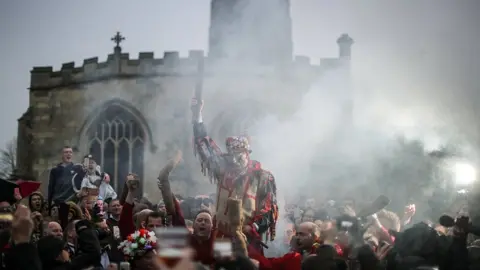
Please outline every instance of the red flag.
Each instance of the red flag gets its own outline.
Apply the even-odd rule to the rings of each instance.
[[[29,196],[34,192],[38,190],[41,184],[40,182],[35,181],[31,181],[21,180],[17,180],[16,183],[19,187],[20,195],[23,197],[21,198],[25,198]]]

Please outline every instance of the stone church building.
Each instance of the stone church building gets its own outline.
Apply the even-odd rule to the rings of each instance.
[[[72,62],[62,64],[61,70],[53,70],[52,66],[32,67],[29,93],[29,106],[18,122],[18,173],[31,175],[43,182],[43,188],[47,186],[49,169],[59,163],[63,146],[69,145],[78,151],[76,158],[78,163],[85,154],[92,154],[105,171],[111,175],[112,183],[117,188],[122,186],[128,172],[136,172],[143,180],[143,193],[153,199],[157,198],[156,177],[161,168],[177,149],[183,150],[183,161],[172,175],[172,187],[174,192],[186,195],[214,191],[207,178],[201,175],[199,163],[193,155],[190,104],[196,84],[202,79],[204,106],[204,120],[211,136],[222,146],[226,136],[244,134],[255,120],[266,114],[276,114],[284,118],[294,112],[304,92],[328,69],[348,69],[352,40],[346,33],[338,38],[339,54],[336,58],[321,59],[320,65],[311,65],[308,57],[300,56],[293,57],[292,25],[288,0],[256,1],[246,7],[241,5],[245,0],[230,1],[222,0],[212,0],[208,54],[201,51],[190,51],[186,57],[180,56],[179,52],[165,52],[163,57],[157,57],[151,52],[142,52],[134,59],[119,46],[124,39],[118,32],[112,39],[116,45],[103,63],[96,57],[85,59],[80,66]],[[204,62],[203,72],[198,72],[199,60]],[[255,18],[255,25],[251,21],[244,18]],[[269,10],[275,10],[274,14],[267,15]]]

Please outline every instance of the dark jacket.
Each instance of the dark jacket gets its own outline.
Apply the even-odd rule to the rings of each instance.
[[[10,248],[10,243],[11,235],[9,230],[5,229],[4,229],[0,231],[0,270],[2,270],[6,269],[6,257],[10,251],[11,247]]]
[[[25,243],[17,245],[11,247],[8,253],[5,258],[5,269],[26,270],[41,270],[47,268],[43,268],[39,257],[37,253],[37,250],[35,245],[31,243]]]
[[[75,193],[72,186],[72,180],[74,175],[83,171],[82,165],[78,164],[71,163],[67,164],[60,163],[55,167],[50,170],[49,182],[48,187],[48,206],[51,207],[53,202],[65,202],[68,198],[72,197]]]
[[[107,221],[107,225],[108,225],[111,232],[110,236],[109,237],[110,245],[110,249],[108,252],[109,257],[111,262],[115,263],[119,263],[124,260],[124,256],[122,252],[118,250],[118,246],[122,240],[120,236],[117,240],[114,234],[115,230],[118,230],[119,233],[118,221],[112,218],[108,218]]]

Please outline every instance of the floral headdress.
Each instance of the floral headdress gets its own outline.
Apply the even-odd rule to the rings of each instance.
[[[144,229],[141,229],[128,236],[126,240],[120,243],[118,249],[122,251],[126,259],[129,260],[139,256],[142,256],[149,251],[156,249],[157,239],[154,232],[150,232]]]

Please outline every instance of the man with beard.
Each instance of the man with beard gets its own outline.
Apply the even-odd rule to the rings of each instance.
[[[203,101],[192,99],[192,117],[194,137],[195,151],[199,156],[203,172],[209,176],[211,181],[217,185],[217,200],[214,221],[217,237],[231,237],[232,232],[228,217],[229,211],[226,206],[229,198],[237,198],[242,201],[243,213],[243,231],[254,248],[262,252],[262,234],[268,233],[267,238],[273,241],[275,234],[275,227],[278,215],[278,207],[276,201],[276,186],[273,174],[262,168],[260,162],[250,159],[251,152],[248,138],[241,136],[227,137],[226,142],[227,153],[223,153],[217,145],[207,134],[202,115]]]

